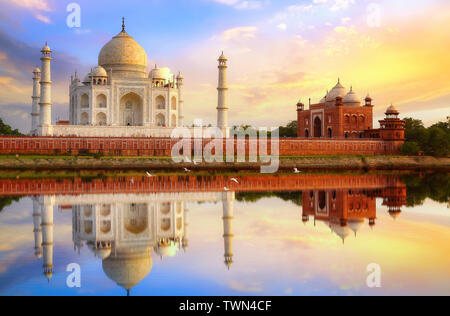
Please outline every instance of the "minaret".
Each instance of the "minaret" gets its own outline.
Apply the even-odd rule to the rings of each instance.
[[[184,123],[184,108],[183,89],[183,77],[181,73],[180,71],[177,77],[177,86],[179,93],[178,100],[179,98],[178,111],[178,125],[179,127],[183,127]]]
[[[49,281],[53,275],[53,215],[53,204],[49,204],[42,204],[42,225],[41,223],[43,238],[43,243],[44,263],[43,267],[44,269],[44,274]]]
[[[33,229],[34,234],[35,246],[35,255],[38,259],[42,258],[42,239],[41,218],[41,211],[38,199],[35,197],[32,199],[33,203],[33,215],[34,231]]]
[[[33,72],[33,90],[32,101],[31,122],[31,128],[30,135],[36,135],[38,126],[39,126],[40,121],[39,116],[40,108],[39,110],[40,90],[40,84],[41,72],[39,68],[35,68]]]
[[[217,126],[223,131],[223,136],[227,138],[229,137],[228,122],[227,92],[228,88],[227,87],[227,59],[222,51],[222,55],[218,59],[219,64],[218,69],[219,69],[218,96],[218,102],[217,113],[218,111]]]
[[[184,211],[184,234],[182,242],[182,247],[185,252],[187,250],[189,246],[188,233],[188,226],[189,226],[187,218],[188,209],[185,208]]]
[[[40,127],[46,127],[51,126],[52,122],[51,113],[51,109],[52,105],[51,100],[51,71],[50,66],[52,58],[51,57],[51,50],[47,44],[41,51],[42,55],[41,60],[42,65],[41,66],[42,71],[40,85]],[[47,132],[42,129],[41,136],[43,131],[44,135]]]
[[[232,233],[232,223],[234,218],[234,214],[233,205],[235,198],[235,192],[228,192],[223,194],[222,200],[223,206],[223,225],[224,233],[223,237],[224,239],[224,243],[225,255],[224,253],[225,260],[225,264],[229,270],[233,263],[232,240],[234,236]]]

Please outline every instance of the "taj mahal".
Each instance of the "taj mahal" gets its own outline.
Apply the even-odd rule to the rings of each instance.
[[[94,67],[82,80],[77,73],[71,76],[69,91],[69,120],[53,123],[52,117],[51,72],[52,51],[47,43],[41,51],[41,69],[37,68],[33,71],[32,121],[30,135],[39,136],[115,137],[170,137],[173,129],[184,125],[183,77],[180,71],[174,75],[169,68],[160,68],[156,65],[147,73],[148,59],[146,52],[138,42],[126,32],[124,19],[121,32],[104,45],[98,56],[98,66]],[[219,59],[218,114],[217,125],[223,132],[227,133],[226,75],[227,59],[223,53]]]

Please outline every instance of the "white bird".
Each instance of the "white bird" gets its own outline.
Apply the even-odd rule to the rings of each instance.
[[[298,174],[302,172],[300,171],[296,168],[294,168],[294,173]]]
[[[194,160],[194,162],[193,160],[194,165],[198,165],[198,162]]]
[[[130,181],[131,184],[134,184],[134,180],[133,177]]]
[[[233,182],[237,183],[238,185],[239,183],[239,181],[235,178],[234,178],[229,179]]]
[[[225,186],[224,191],[230,191],[230,189],[226,187]]]
[[[189,173],[190,172],[192,171],[186,168],[184,168],[184,171]]]
[[[192,162],[190,158],[186,156],[185,159],[185,160],[187,163],[191,163]]]
[[[148,172],[145,173],[147,174],[147,177],[151,178],[149,177],[153,177],[153,175]]]

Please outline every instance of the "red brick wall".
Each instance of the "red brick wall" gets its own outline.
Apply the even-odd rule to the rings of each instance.
[[[95,154],[100,153],[104,155],[125,156],[171,156],[171,149],[179,141],[167,138],[112,138],[68,137],[30,137],[0,137],[0,154],[41,154],[45,155],[64,154],[72,155],[87,154]],[[279,139],[280,156],[325,155],[346,154],[344,155],[355,154],[373,155],[378,154],[397,154],[400,146],[404,143],[401,141],[385,141],[381,139],[304,139]],[[249,145],[247,140],[245,145],[247,154]],[[204,145],[211,141],[203,140]],[[270,154],[270,142],[268,148]],[[235,153],[237,145],[235,142]],[[223,147],[226,148],[225,142]]]
[[[235,192],[288,191],[321,190],[329,191],[339,189],[353,190],[362,189],[380,191],[385,188],[398,188],[402,191],[405,186],[399,176],[372,175],[320,175],[303,174],[299,175],[266,175],[262,176],[254,175],[239,176],[239,184],[233,183],[228,176],[161,176],[149,178],[145,177],[133,177],[134,181],[130,181],[131,177],[123,178],[116,178],[94,179],[87,181],[80,178],[70,179],[26,179],[12,180],[0,179],[0,196],[49,195],[56,195],[107,194],[118,193],[131,194],[185,192],[222,192],[225,185]],[[396,197],[395,192],[389,191],[389,196]]]

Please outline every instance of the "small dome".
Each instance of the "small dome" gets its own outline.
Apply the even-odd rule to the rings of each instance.
[[[46,42],[46,45],[42,48],[41,52],[44,54],[48,54],[51,53],[51,49],[50,48],[47,44]]]
[[[111,254],[111,248],[104,248],[102,249],[98,249],[94,250],[95,255],[102,260],[104,260],[110,256]]]
[[[347,91],[341,84],[339,79],[338,82],[334,88],[329,92],[326,98],[326,101],[329,102],[334,102],[336,99],[336,97],[341,96],[341,97],[347,94]]]
[[[338,235],[343,241],[350,235],[350,230],[348,226],[344,226],[337,224],[332,224],[331,227],[332,231]]]
[[[350,91],[343,99],[344,106],[345,105],[355,106],[359,106],[361,105],[361,101],[353,90],[352,87]]]
[[[178,80],[182,80],[183,78],[183,76],[181,72],[180,71],[177,77]]]
[[[393,114],[398,115],[399,113],[399,112],[394,105],[390,105],[392,106],[388,107],[387,112],[386,110],[386,114]]]
[[[35,69],[34,67],[33,73],[37,74],[35,73],[41,73],[41,71],[37,66]]]
[[[227,59],[224,54],[224,52],[222,52],[222,53],[218,60],[221,61],[227,61]]]
[[[170,81],[173,77],[173,75],[170,70],[169,68],[158,68],[155,64],[155,68],[150,72],[149,76],[151,79],[162,80]]]
[[[178,243],[172,242],[168,244],[162,244],[155,247],[155,253],[159,255],[161,257],[174,257],[177,253],[179,249],[179,247]]]
[[[83,80],[83,83],[86,84],[90,83],[91,81],[91,73],[88,73]]]
[[[102,67],[100,66],[98,66],[94,68],[91,73],[91,76],[96,77],[107,77],[107,73],[105,69]]]
[[[353,219],[348,222],[348,225],[352,231],[356,234],[361,228],[364,224],[364,219]]]
[[[401,215],[401,212],[399,211],[389,211],[389,215],[395,220]]]

